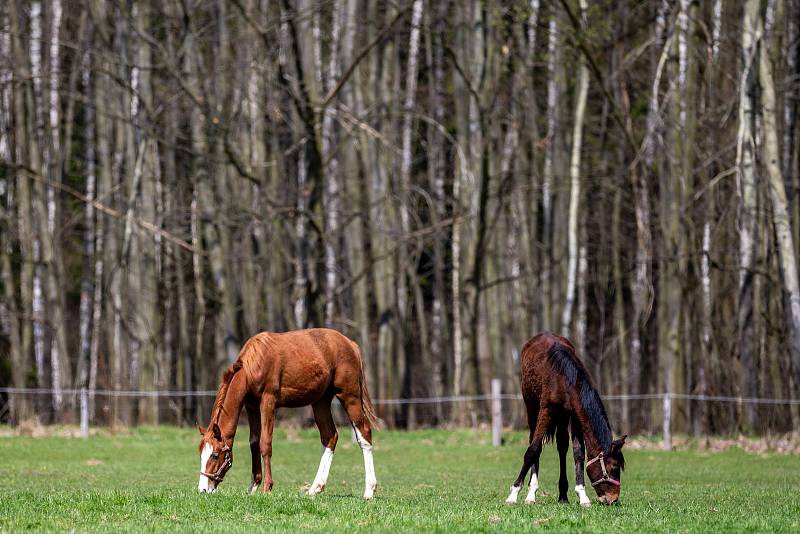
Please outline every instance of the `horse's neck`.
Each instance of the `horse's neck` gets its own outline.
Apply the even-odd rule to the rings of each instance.
[[[589,416],[584,409],[582,405],[578,402],[578,406],[576,410],[581,429],[588,458],[593,458],[600,454],[605,449],[596,436],[591,424]]]
[[[235,436],[241,411],[244,403],[244,399],[246,392],[246,380],[243,372],[237,372],[232,378],[227,390],[223,405],[222,413],[218,416],[218,423],[224,437],[232,441]]]

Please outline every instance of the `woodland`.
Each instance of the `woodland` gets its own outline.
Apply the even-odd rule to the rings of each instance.
[[[204,421],[213,397],[138,398],[101,395],[101,391],[199,391],[213,389],[248,337],[256,333],[322,326],[338,329],[360,344],[373,400],[463,396],[458,403],[378,404],[381,418],[392,427],[472,424],[489,416],[481,397],[499,377],[505,394],[519,394],[519,350],[533,334],[547,329],[571,338],[603,396],[616,432],[660,432],[663,406],[657,395],[672,394],[672,426],[685,433],[783,432],[800,429],[800,404],[747,402],[751,399],[800,399],[800,197],[797,112],[800,95],[799,0],[469,0],[8,0],[0,3],[0,386],[52,390],[48,395],[5,394],[4,421],[75,422],[78,389],[88,389],[92,421],[102,425]],[[521,402],[508,408],[512,424],[524,424]],[[742,402],[713,401],[713,397],[742,397]]]

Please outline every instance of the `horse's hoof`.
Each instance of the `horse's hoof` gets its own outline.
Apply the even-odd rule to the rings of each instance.
[[[525,502],[526,505],[531,505],[536,504],[536,501],[534,500],[530,500],[526,499]]]
[[[515,505],[516,504],[516,500],[510,499],[506,499],[505,502],[506,505],[511,506]]]
[[[248,489],[248,493],[250,494],[254,494],[257,490],[259,486],[259,484],[257,483],[251,483]]]
[[[558,503],[563,504],[569,504],[569,503],[568,499],[564,498],[558,500]]]
[[[585,508],[590,508],[591,506],[591,502],[584,502],[579,504]]]
[[[325,488],[325,486],[323,485],[314,485],[310,487],[308,491],[308,495],[312,496],[320,494]]]

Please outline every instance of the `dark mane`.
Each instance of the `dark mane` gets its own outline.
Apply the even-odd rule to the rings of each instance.
[[[597,391],[592,384],[587,371],[570,348],[556,341],[548,351],[548,359],[555,370],[562,374],[570,385],[578,387],[581,406],[584,410],[589,420],[593,434],[606,454],[610,451],[612,440],[611,429],[604,406]]]

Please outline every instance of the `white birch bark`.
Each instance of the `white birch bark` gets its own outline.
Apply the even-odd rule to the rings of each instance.
[[[415,0],[412,9],[411,28],[409,40],[409,48],[405,83],[402,130],[400,180],[400,219],[401,239],[408,239],[411,231],[409,196],[411,192],[412,129],[417,83],[417,63],[419,47],[420,28],[423,6],[423,0]],[[401,321],[405,319],[408,298],[406,283],[407,245],[399,247],[402,252],[400,262],[401,273],[398,274],[398,307],[401,317]]]
[[[763,119],[763,162],[767,175],[772,206],[772,220],[777,241],[781,271],[784,288],[787,294],[785,314],[790,334],[790,352],[795,384],[800,383],[800,282],[798,278],[798,267],[783,177],[781,173],[780,163],[777,122],[777,103],[775,93],[775,85],[769,53],[770,39],[761,44],[758,61],[759,79],[762,90],[761,95],[761,111]]]
[[[49,40],[49,92],[48,96],[49,104],[49,157],[47,157],[48,175],[52,181],[60,181],[60,104],[59,91],[60,57],[59,40],[62,12],[61,0],[50,0],[50,8],[51,26]],[[49,186],[47,199],[48,205],[48,229],[51,234],[55,232],[57,209],[55,188]]]
[[[94,212],[95,186],[95,138],[94,97],[91,56],[87,49],[82,60],[82,76],[85,97],[89,105],[84,106],[86,197],[87,201],[84,207],[83,268],[79,309],[80,324],[79,329],[79,367],[77,385],[84,388],[89,385],[90,364],[92,341],[92,315],[95,280],[100,283],[100,279],[94,278],[95,227]]]
[[[325,195],[325,217],[326,229],[325,252],[325,271],[326,275],[325,292],[326,297],[324,318],[326,326],[333,326],[333,319],[335,308],[335,296],[337,281],[337,259],[340,193],[338,156],[334,152],[334,137],[333,110],[327,109],[322,119],[322,158],[327,164],[325,171],[326,188]],[[332,21],[330,54],[322,92],[327,93],[336,83],[340,75],[340,71],[338,43],[341,31],[343,6],[334,2]],[[321,42],[317,39],[317,48],[321,48]],[[349,31],[346,26],[345,31]]]
[[[759,4],[758,0],[749,0],[745,5],[742,28],[742,71],[739,89],[739,120],[736,157],[737,167],[737,186],[739,197],[738,228],[739,232],[739,276],[737,310],[738,321],[739,351],[744,369],[745,396],[754,396],[753,386],[756,382],[750,376],[755,373],[754,365],[755,337],[753,322],[754,296],[754,265],[756,248],[757,196],[755,170],[756,136],[756,120],[755,115],[758,103],[754,102],[757,79],[757,59],[758,42],[761,36],[757,26]],[[748,424],[753,424],[754,414],[752,406],[746,406]]]
[[[557,14],[552,13],[549,23],[547,77],[547,105],[546,120],[547,124],[546,143],[542,175],[542,201],[543,215],[542,222],[543,244],[541,279],[540,285],[542,297],[542,324],[544,329],[548,330],[552,328],[553,315],[552,306],[553,302],[552,273],[553,218],[552,213],[552,186],[554,174],[557,141],[559,133],[558,122],[558,109],[560,105],[560,95],[557,76],[558,65],[561,55],[559,44],[559,30]]]
[[[569,336],[572,322],[572,312],[576,289],[576,278],[578,274],[578,243],[579,239],[578,224],[578,213],[581,195],[581,186],[580,173],[583,125],[589,84],[589,72],[583,56],[581,56],[579,71],[578,86],[575,108],[571,157],[570,162],[570,192],[568,234],[568,253],[567,282],[565,300],[562,317],[562,332],[565,336]],[[585,0],[580,0],[582,25],[585,27],[585,10],[587,9]]]
[[[307,276],[307,257],[308,253],[306,241],[306,220],[306,204],[305,199],[306,175],[305,150],[301,149],[298,156],[297,169],[297,189],[296,206],[298,213],[295,223],[295,237],[298,249],[295,259],[294,278],[294,319],[296,328],[306,328],[308,312],[306,308]]]
[[[72,387],[70,363],[67,353],[66,326],[64,322],[64,299],[61,288],[62,270],[61,248],[54,240],[56,234],[58,209],[56,192],[54,186],[47,186],[47,229],[50,243],[45,245],[50,249],[48,267],[48,305],[53,335],[50,342],[54,390],[56,388],[55,405],[57,415],[61,410],[63,401],[60,390],[65,387]],[[49,5],[50,14],[48,95],[48,126],[47,141],[45,145],[45,155],[46,175],[52,183],[61,183],[60,100],[59,96],[60,72],[60,30],[62,18],[62,5],[60,0],[52,0]]]

